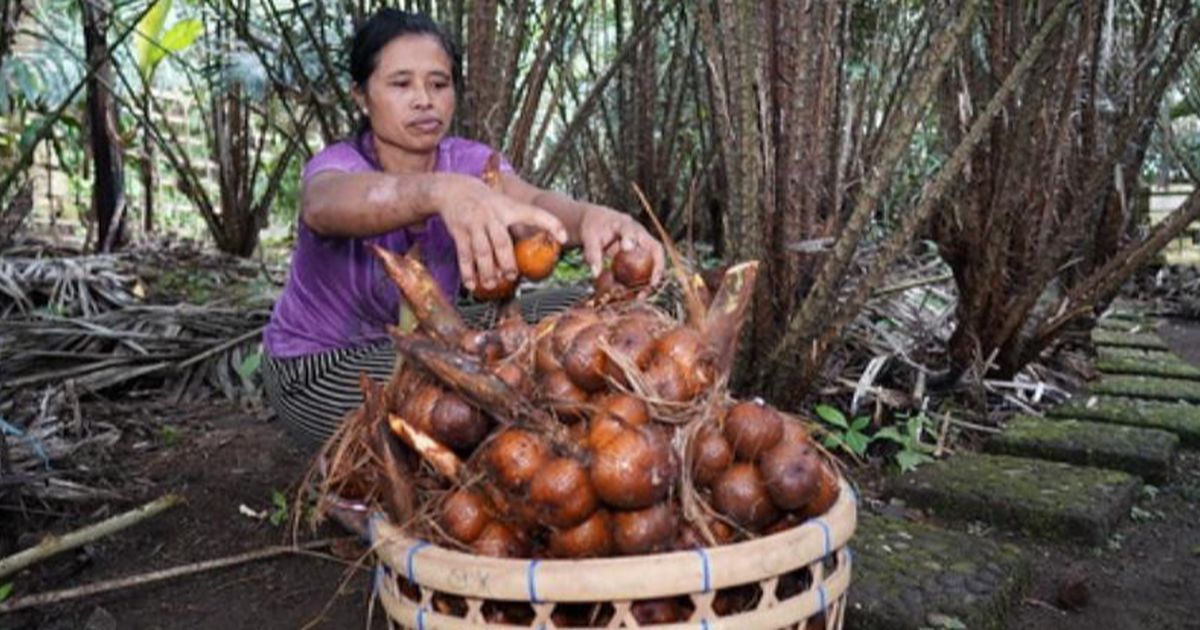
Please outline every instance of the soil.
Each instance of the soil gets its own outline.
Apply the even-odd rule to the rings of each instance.
[[[0,556],[12,552],[14,543],[30,545],[46,534],[66,532],[172,491],[185,496],[186,504],[71,553],[40,564],[14,578],[11,598],[212,559],[288,542],[288,528],[239,514],[239,505],[270,512],[274,492],[291,494],[312,458],[292,442],[277,423],[230,403],[183,408],[161,401],[95,404],[82,410],[94,418],[116,422],[127,434],[102,461],[88,463],[97,477],[113,480],[127,501],[82,506],[65,514],[0,512]],[[1200,453],[1184,451],[1172,482],[1144,493],[1131,519],[1102,548],[1044,545],[1013,538],[1034,557],[1033,584],[1010,627],[1036,630],[1161,629],[1200,629],[1200,600],[1195,596],[1200,579]],[[185,628],[239,629],[385,627],[379,609],[368,624],[370,586],[366,570],[329,554],[318,556],[286,556],[1,616],[0,630],[32,629]],[[1178,354],[1200,365],[1200,322],[1177,321],[1163,326],[1162,335]],[[1079,609],[1068,611],[1058,601],[1059,586],[1074,582],[1085,583]],[[332,524],[303,535],[307,539],[346,535]],[[345,557],[365,552],[360,545],[337,545]]]
[[[218,558],[289,542],[289,527],[242,515],[239,506],[270,513],[275,492],[286,492],[289,502],[312,457],[297,448],[276,422],[268,422],[229,403],[181,409],[164,402],[147,401],[134,405],[95,405],[82,411],[119,424],[127,433],[105,461],[93,463],[98,476],[121,480],[120,492],[130,500],[52,520],[36,513],[0,516],[0,532],[11,541],[14,533],[27,545],[50,533],[63,533],[171,492],[184,496],[186,503],[121,532],[42,564],[16,577],[10,599],[33,593],[66,588]],[[385,627],[376,610],[374,625],[366,624],[370,587],[365,569],[351,565],[366,549],[330,523],[313,532],[301,530],[301,540],[343,538],[336,548],[348,561],[332,555],[289,555],[81,599],[70,603],[0,616],[0,629],[215,628],[225,629],[314,628]]]

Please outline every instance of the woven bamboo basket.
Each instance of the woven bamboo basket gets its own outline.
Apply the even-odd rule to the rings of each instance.
[[[483,557],[443,548],[406,537],[398,528],[382,519],[372,519],[371,532],[376,559],[376,592],[391,622],[405,628],[561,628],[561,610],[593,604],[594,623],[607,628],[642,627],[633,616],[634,602],[665,598],[689,599],[692,612],[686,623],[652,626],[656,628],[788,628],[841,630],[846,596],[851,577],[851,559],[847,544],[856,527],[856,494],[843,479],[839,498],[826,514],[774,535],[714,548],[649,555],[581,560],[520,560]],[[485,610],[500,603],[524,608],[523,625],[501,625],[485,622]],[[749,594],[750,608],[722,616],[713,609],[716,598],[735,589]]]

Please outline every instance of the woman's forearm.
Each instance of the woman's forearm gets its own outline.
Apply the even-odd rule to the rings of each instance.
[[[568,246],[579,246],[582,242],[582,221],[588,207],[587,205],[559,192],[551,191],[541,191],[532,198],[530,203],[549,212],[554,215],[563,223],[567,230],[569,241]]]
[[[302,219],[309,228],[320,235],[342,237],[367,237],[382,234],[420,222],[438,211],[441,196],[448,182],[443,174],[397,175],[373,172],[350,173],[330,172],[318,174],[305,185],[302,195]]]

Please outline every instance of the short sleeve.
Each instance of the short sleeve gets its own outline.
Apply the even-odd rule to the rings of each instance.
[[[479,177],[485,164],[495,150],[486,144],[457,137],[447,137],[442,143],[437,170],[453,172]],[[514,173],[515,171],[505,155],[500,154],[500,172]]]
[[[316,174],[327,171],[354,172],[371,171],[375,169],[368,159],[356,148],[350,142],[344,141],[326,147],[307,162],[303,170],[302,178],[304,182],[308,182]]]

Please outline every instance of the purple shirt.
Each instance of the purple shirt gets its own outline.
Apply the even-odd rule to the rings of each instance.
[[[454,242],[440,216],[433,216],[421,224],[366,238],[327,237],[315,234],[301,219],[288,280],[263,335],[265,351],[273,358],[292,358],[335,349],[357,347],[387,340],[385,325],[397,323],[400,293],[368,246],[374,244],[402,253],[419,243],[422,259],[446,295],[453,299],[459,288],[460,278]],[[373,145],[368,135],[360,142],[367,155],[357,149],[354,141],[344,141],[326,147],[305,165],[302,176],[305,183],[318,173],[331,170],[345,172],[380,171],[373,155]],[[483,166],[493,150],[486,145],[456,137],[446,137],[440,142],[434,170],[480,176]],[[502,159],[501,171],[512,172],[511,166]]]

